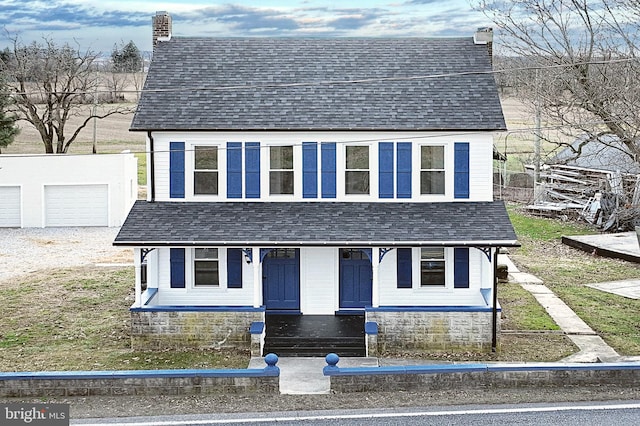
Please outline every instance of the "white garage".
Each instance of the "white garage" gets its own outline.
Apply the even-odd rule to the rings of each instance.
[[[2,186],[0,189],[0,227],[21,227],[21,188],[18,186]]]
[[[109,196],[108,185],[104,184],[95,185],[46,185],[44,190],[45,226],[50,227],[79,226],[109,226]]]
[[[75,227],[80,226],[113,227],[121,226],[138,195],[137,175],[138,170],[136,157],[130,151],[116,154],[44,155],[0,155],[0,227]]]

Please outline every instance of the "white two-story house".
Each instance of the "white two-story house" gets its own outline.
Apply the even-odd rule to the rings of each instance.
[[[171,38],[169,16],[155,16],[168,32],[158,42],[131,130],[147,133],[148,199],[135,203],[114,244],[135,248],[136,298],[131,310],[133,347],[199,346],[248,348],[254,334],[254,354],[263,351],[272,315],[292,319],[350,315],[361,318],[369,336],[366,351],[445,349],[495,349],[500,325],[496,289],[497,250],[519,244],[502,202],[493,201],[492,180],[493,132],[506,130],[486,42],[476,38],[364,38],[360,39],[222,38]]]

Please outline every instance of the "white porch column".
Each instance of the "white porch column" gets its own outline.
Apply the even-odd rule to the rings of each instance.
[[[380,254],[380,250],[377,246],[372,249],[372,303],[372,307],[376,308],[379,307],[380,302],[379,297],[379,274]]]
[[[254,290],[253,307],[258,308],[263,305],[262,296],[262,287],[263,283],[262,276],[262,271],[260,259],[261,258],[260,251],[260,247],[252,247],[252,264],[253,268]]]
[[[141,276],[141,248],[134,248],[134,259],[135,281],[135,296],[134,307],[141,307],[142,303],[141,302],[142,289]]]

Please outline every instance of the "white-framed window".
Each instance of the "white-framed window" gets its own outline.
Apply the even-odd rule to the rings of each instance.
[[[445,250],[444,248],[424,247],[420,249],[420,287],[439,286],[445,286],[446,282],[446,271]]]
[[[370,157],[369,146],[357,145],[345,146],[345,194],[370,194]]]
[[[422,145],[420,148],[420,194],[425,195],[430,194],[441,195],[445,195],[445,147],[442,145]]]
[[[218,146],[203,146],[195,145],[193,154],[194,160],[194,174],[193,179],[194,195],[218,195],[219,186]]]
[[[217,248],[196,248],[194,251],[194,261],[193,265],[194,275],[194,286],[199,287],[203,286],[214,287],[220,287],[220,272],[219,267],[220,263],[219,258],[219,252]]]
[[[294,195],[294,147],[290,145],[284,146],[271,146],[269,149],[269,191],[270,195]]]

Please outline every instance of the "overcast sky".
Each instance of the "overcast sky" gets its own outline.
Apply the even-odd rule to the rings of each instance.
[[[276,36],[350,36],[357,37],[380,36],[471,36],[476,28],[491,25],[480,12],[472,10],[468,0],[360,0],[342,1],[308,0],[193,0],[169,2],[138,0],[0,0],[0,25],[4,29],[0,47],[8,46],[7,32],[27,43],[47,37],[58,43],[77,43],[83,48],[110,53],[115,45],[132,40],[143,51],[151,49],[151,19],[156,11],[168,11],[173,18],[173,34],[177,36],[215,36],[219,37]]]

